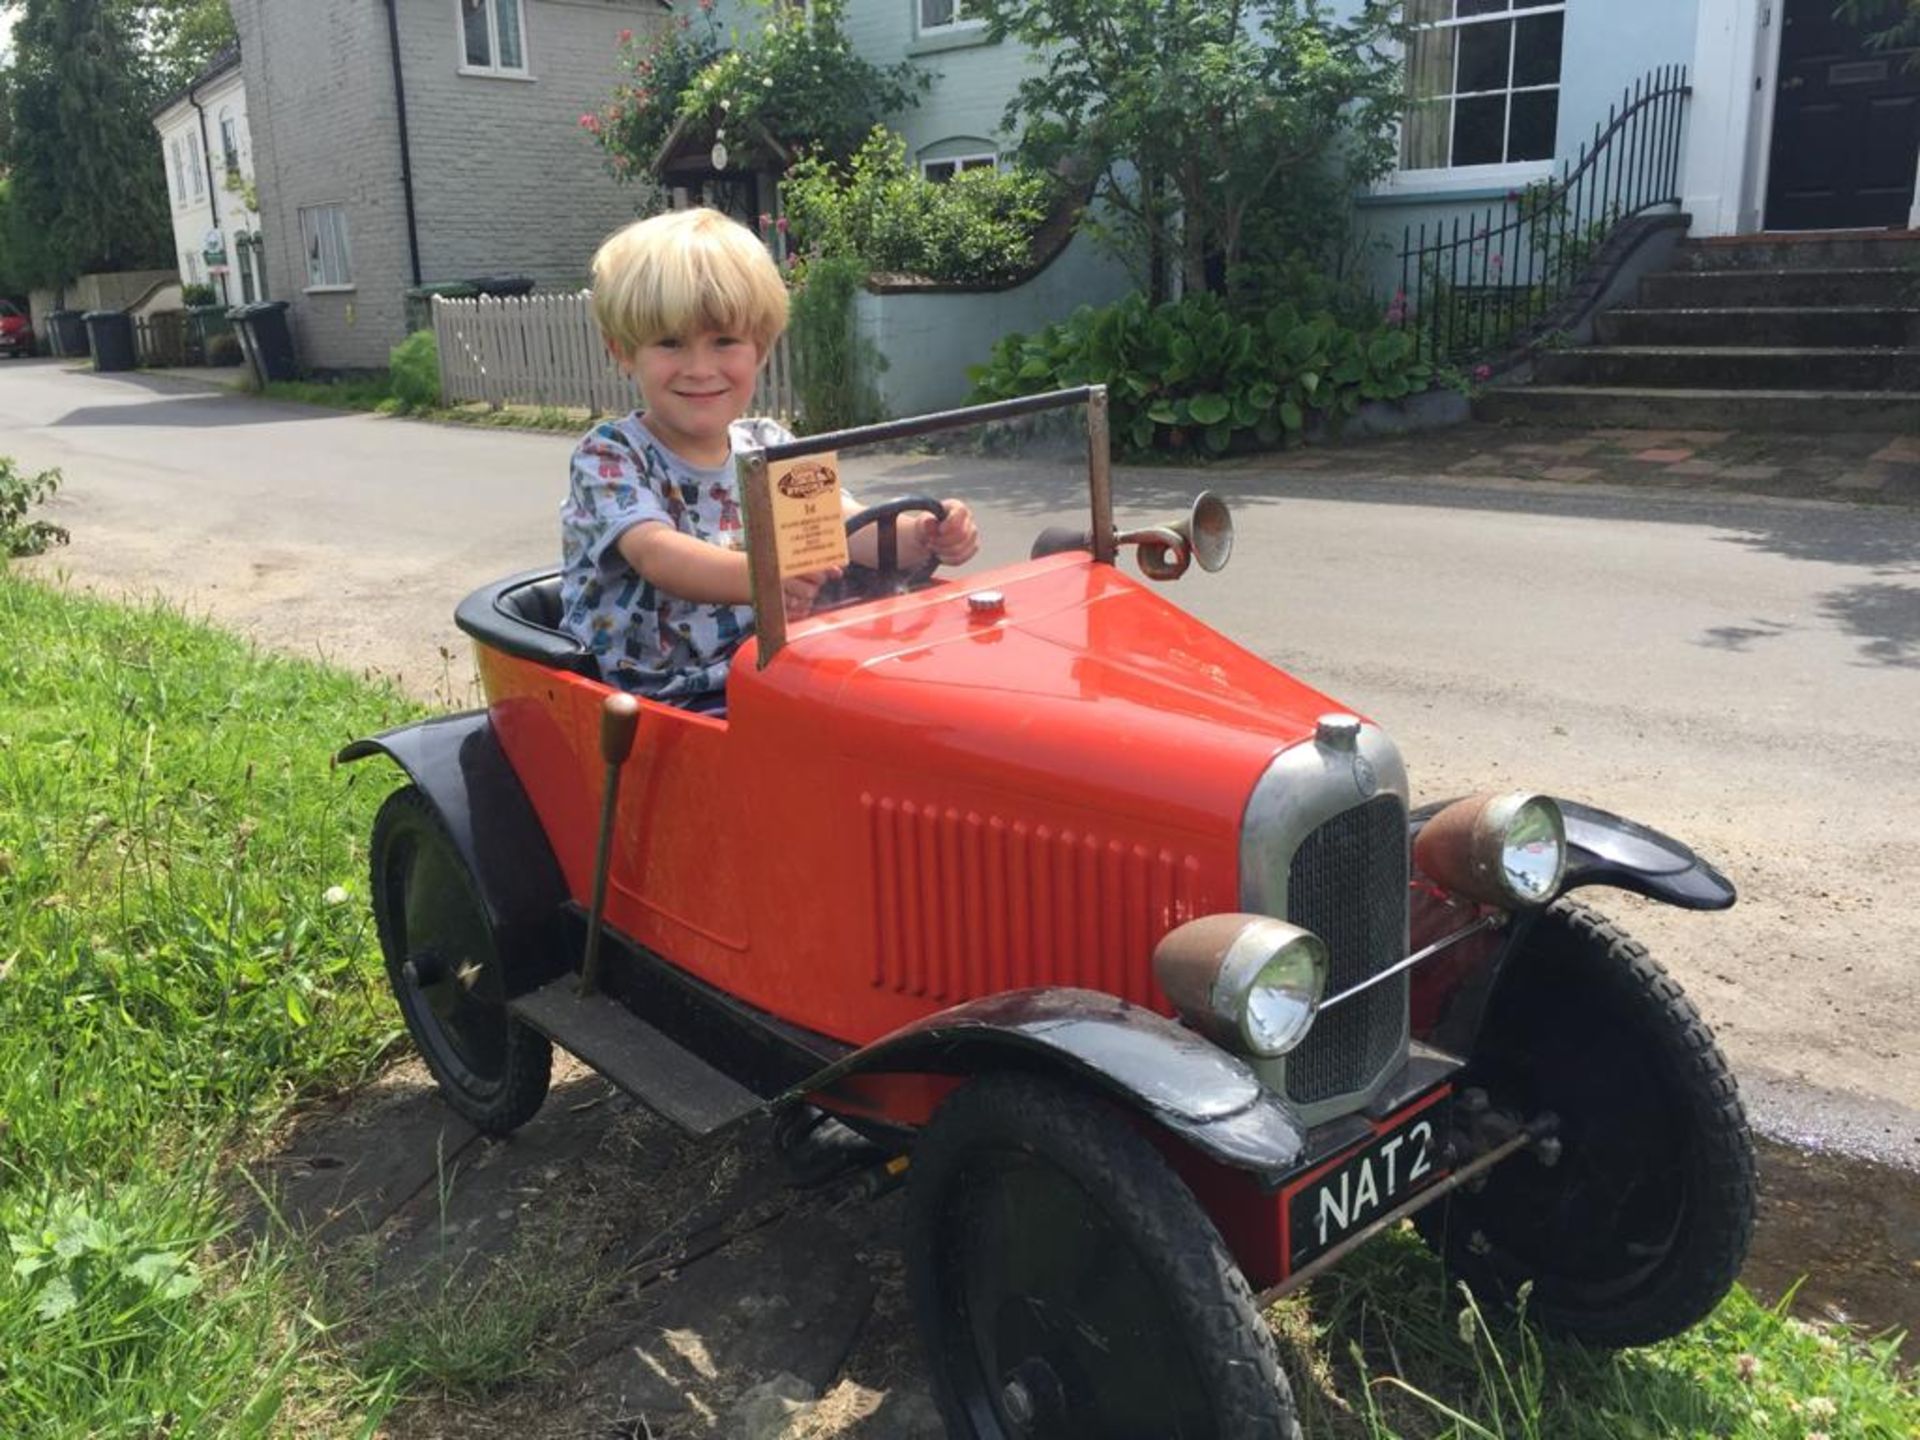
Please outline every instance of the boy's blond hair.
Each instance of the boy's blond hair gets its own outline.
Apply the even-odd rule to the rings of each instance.
[[[598,250],[592,263],[592,304],[602,335],[621,355],[630,357],[643,346],[665,338],[682,338],[703,330],[717,330],[751,339],[763,356],[786,326],[788,309],[786,288],[766,247],[743,226],[709,207],[670,212],[632,223],[609,237]]]

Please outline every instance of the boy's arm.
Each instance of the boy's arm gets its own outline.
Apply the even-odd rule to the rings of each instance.
[[[659,589],[685,600],[703,604],[749,605],[752,599],[748,557],[744,552],[728,550],[684,534],[659,521],[645,521],[622,532],[616,543],[620,555],[634,570]],[[824,582],[842,573],[836,569],[789,577],[781,583],[785,608],[790,619],[810,613],[817,590]]]
[[[696,603],[742,605],[751,603],[751,588],[747,555],[688,536],[657,520],[634,525],[619,536],[616,545],[623,560],[650,583],[676,597]]]

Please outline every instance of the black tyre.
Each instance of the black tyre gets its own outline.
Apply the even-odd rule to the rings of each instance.
[[[943,1105],[915,1147],[909,1179],[907,1265],[914,1307],[946,1432],[957,1440],[1027,1437],[1067,1440],[1296,1440],[1300,1433],[1290,1390],[1244,1278],[1209,1218],[1154,1148],[1109,1104],[1064,1084],[1011,1073],[969,1082]]]
[[[1482,1297],[1510,1301],[1531,1281],[1528,1312],[1554,1333],[1604,1347],[1644,1345],[1678,1334],[1702,1319],[1728,1291],[1744,1262],[1754,1221],[1755,1175],[1750,1133],[1736,1084],[1707,1026],[1682,991],[1641,945],[1576,902],[1561,900],[1543,914],[1500,981],[1465,1083],[1485,1088],[1494,1108],[1529,1115],[1548,1109],[1560,1117],[1558,1161],[1550,1166],[1528,1151],[1496,1167],[1481,1190],[1462,1190],[1418,1216],[1421,1231],[1454,1271]]]
[[[543,1104],[550,1078],[551,1049],[546,1037],[508,1015],[502,959],[489,918],[474,881],[432,803],[410,785],[390,795],[376,815],[371,842],[372,907],[390,981],[409,1030],[449,1104],[484,1133],[506,1134],[529,1120]]]

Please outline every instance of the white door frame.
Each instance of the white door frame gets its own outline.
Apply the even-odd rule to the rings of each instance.
[[[1691,103],[1684,159],[1683,207],[1692,217],[1691,234],[1701,237],[1755,233],[1764,228],[1784,0],[1698,0]],[[1920,229],[1920,170],[1917,166],[1915,193],[1907,224]]]
[[[1778,63],[1780,0],[1699,0],[1691,82],[1693,87],[1684,160],[1683,207],[1692,217],[1691,233],[1699,237],[1751,233],[1762,228]]]

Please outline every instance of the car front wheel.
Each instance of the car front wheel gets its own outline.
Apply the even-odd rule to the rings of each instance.
[[[1296,1440],[1300,1433],[1290,1390],[1244,1278],[1209,1218],[1154,1148],[1110,1104],[1062,1083],[1009,1073],[966,1084],[942,1106],[914,1148],[910,1173],[907,1257],[914,1306],[947,1434],[967,1440],[1037,1437],[1106,1440],[1177,1436],[1187,1440]]]
[[[372,907],[389,977],[406,1024],[449,1105],[486,1134],[506,1134],[531,1119],[544,1101],[550,1078],[551,1046],[544,1036],[508,1015],[504,972],[491,921],[474,880],[435,808],[415,786],[407,786],[389,795],[376,816],[371,843]]]
[[[1526,1117],[1550,1110],[1560,1120],[1555,1145],[1517,1155],[1492,1171],[1482,1188],[1459,1191],[1417,1217],[1420,1230],[1453,1270],[1483,1297],[1512,1301],[1530,1284],[1527,1312],[1555,1333],[1604,1347],[1648,1344],[1677,1334],[1704,1318],[1731,1287],[1745,1258],[1754,1218],[1755,1176],[1750,1134],[1735,1082],[1709,1030],[1680,988],[1639,944],[1584,906],[1562,899],[1541,915],[1500,978],[1465,1084],[1484,1089],[1493,1108]]]

